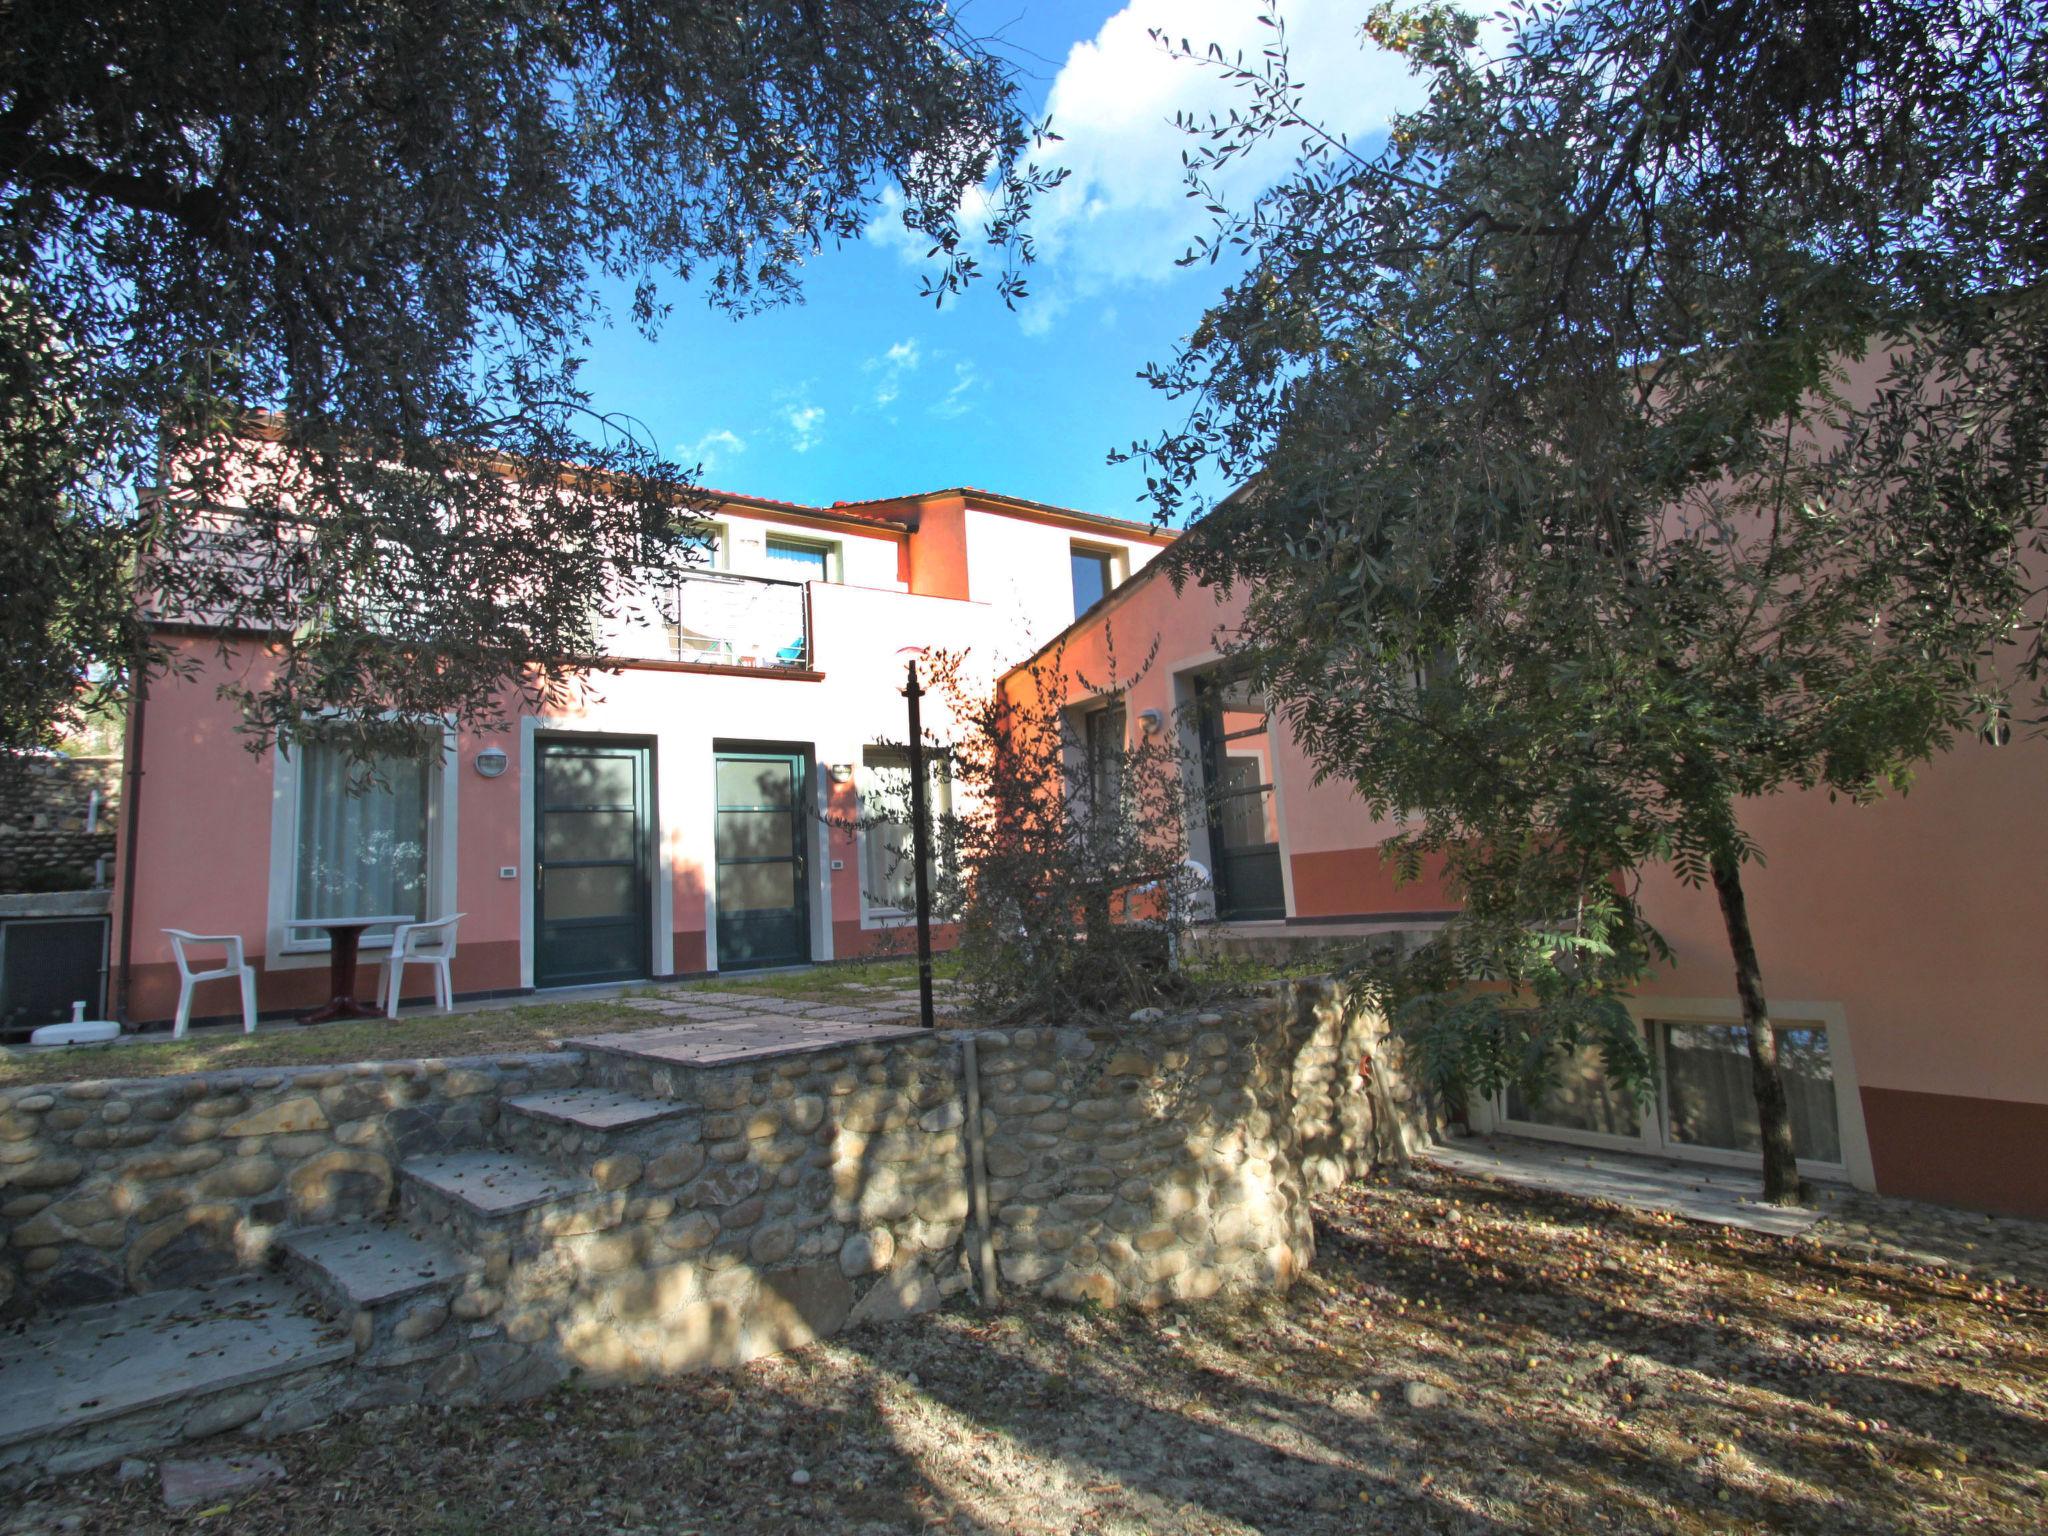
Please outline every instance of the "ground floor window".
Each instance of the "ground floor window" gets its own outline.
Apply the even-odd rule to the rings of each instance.
[[[915,911],[915,878],[912,831],[909,820],[909,761],[907,751],[891,748],[871,748],[864,752],[860,784],[862,899],[867,914],[886,918],[903,917]],[[937,823],[950,809],[950,784],[941,759],[927,753],[927,809],[936,838]],[[928,865],[928,875],[936,876],[936,865]]]
[[[422,759],[382,756],[366,769],[350,763],[342,748],[315,742],[296,746],[297,768],[292,918],[302,919],[390,914],[424,918],[429,910],[430,849],[436,763]]]
[[[1670,1141],[1728,1151],[1759,1152],[1761,1146],[1751,1077],[1748,1030],[1740,1025],[1671,1022],[1652,1025],[1661,1033]],[[1833,1071],[1825,1029],[1781,1026],[1775,1030],[1798,1158],[1835,1164],[1842,1160]]]
[[[1597,1051],[1581,1051],[1565,1065],[1555,1086],[1537,1102],[1532,1102],[1517,1090],[1510,1089],[1504,1102],[1508,1118],[1593,1135],[1636,1139],[1642,1134],[1641,1109],[1638,1100],[1609,1080]]]
[[[1609,1140],[1666,1149],[1754,1155],[1761,1153],[1745,1026],[1738,1024],[1651,1020],[1646,1023],[1659,1067],[1658,1091],[1646,1117],[1642,1104],[1610,1083],[1595,1052],[1586,1052],[1566,1065],[1556,1086],[1536,1102],[1511,1089],[1499,1106],[1507,1122],[1592,1140]],[[1835,1079],[1827,1029],[1810,1025],[1780,1025],[1776,1029],[1797,1157],[1806,1162],[1835,1165],[1843,1162]]]

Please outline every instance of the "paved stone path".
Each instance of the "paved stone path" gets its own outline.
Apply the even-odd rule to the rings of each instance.
[[[842,1009],[799,1014],[772,1012],[732,1015],[678,1026],[574,1038],[570,1047],[618,1052],[683,1065],[718,1066],[759,1057],[900,1038],[921,1033],[919,1025],[902,1023],[901,1015]]]
[[[1486,1136],[1445,1142],[1429,1150],[1428,1159],[1453,1171],[1622,1205],[1635,1209],[1667,1212],[1707,1222],[1788,1237],[1802,1233],[1820,1221],[1824,1207],[1797,1209],[1765,1204],[1755,1198],[1756,1176],[1750,1172],[1515,1138]]]
[[[2048,1287],[2048,1223],[1950,1208],[1866,1193],[1838,1184],[1815,1184],[1813,1206],[1795,1209],[1766,1205],[1757,1199],[1755,1173],[1507,1137],[1476,1137],[1439,1144],[1426,1155],[1431,1162],[1455,1171],[1754,1231],[1805,1237],[1841,1249],[1851,1257],[1878,1258],[1951,1268],[1986,1280]]]

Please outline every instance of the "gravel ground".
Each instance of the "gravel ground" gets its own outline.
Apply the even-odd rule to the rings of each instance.
[[[0,1530],[552,1534],[556,1532],[1064,1533],[1671,1532],[2041,1532],[2048,1529],[2048,1291],[1992,1277],[2001,1232],[2033,1241],[2039,1230],[1973,1219],[1956,1228],[1982,1269],[1888,1255],[1865,1233],[1834,1229],[1791,1240],[1724,1231],[1421,1169],[1325,1200],[1316,1273],[1286,1297],[1137,1315],[1022,1305],[991,1315],[966,1308],[725,1372],[643,1387],[574,1391],[493,1411],[388,1410],[277,1443],[287,1481],[181,1517],[163,1512],[153,1475],[123,1482],[113,1470],[29,1493]],[[1859,1216],[1911,1250],[1948,1221],[1873,1206]]]

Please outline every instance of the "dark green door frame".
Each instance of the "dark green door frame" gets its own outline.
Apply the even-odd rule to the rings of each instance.
[[[643,740],[574,736],[536,738],[534,901],[534,984],[541,988],[643,978],[651,974],[654,849],[652,805],[653,745]]]
[[[714,889],[718,967],[719,971],[805,963],[811,959],[808,838],[811,815],[808,754],[780,746],[734,745],[715,749]]]
[[[1269,920],[1287,916],[1273,783],[1272,727],[1263,696],[1251,690],[1242,673],[1226,672],[1196,678],[1195,691],[1207,800],[1211,863],[1217,914],[1220,919]],[[1232,751],[1232,743],[1250,743],[1253,749]]]

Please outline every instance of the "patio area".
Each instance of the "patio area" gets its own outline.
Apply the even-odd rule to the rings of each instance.
[[[159,1030],[133,1033],[103,1045],[0,1049],[0,1086],[114,1077],[148,1077],[256,1067],[483,1055],[551,1049],[569,1037],[655,1030],[756,1012],[766,1019],[872,1023],[916,1023],[919,1005],[914,962],[885,961],[812,966],[696,982],[618,984],[458,1002],[446,1013],[429,1004],[403,1006],[395,1020],[383,1017],[306,1026],[294,1018],[262,1021],[252,1034],[233,1021],[196,1026],[183,1041]],[[950,1011],[951,985],[942,974],[933,988],[942,1020]]]

